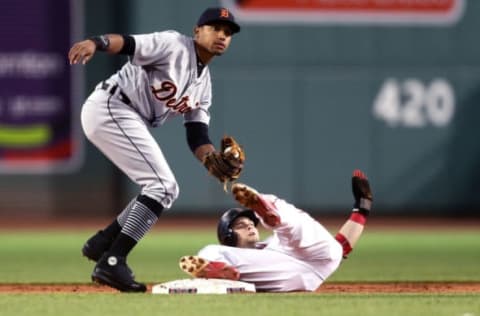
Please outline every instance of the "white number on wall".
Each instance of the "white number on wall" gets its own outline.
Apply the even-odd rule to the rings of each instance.
[[[455,98],[453,89],[449,82],[441,78],[437,78],[426,84],[418,79],[407,79],[402,81],[392,78],[388,78],[383,84],[379,92],[374,101],[373,109],[373,113],[376,118],[383,120],[390,126],[402,126],[415,128],[424,127],[430,124],[439,127],[447,126],[453,118],[455,107]]]

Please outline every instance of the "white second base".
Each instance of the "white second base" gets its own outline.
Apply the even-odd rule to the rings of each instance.
[[[228,294],[250,292],[256,292],[254,284],[238,281],[219,279],[215,279],[195,278],[193,279],[183,279],[171,281],[154,285],[152,288],[152,294]]]

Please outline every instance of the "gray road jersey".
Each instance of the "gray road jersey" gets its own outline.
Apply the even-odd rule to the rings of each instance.
[[[166,119],[183,114],[185,122],[202,122],[208,125],[210,120],[209,108],[211,104],[211,80],[208,67],[204,68],[199,78],[197,74],[197,61],[193,39],[174,31],[164,31],[149,34],[133,35],[136,43],[135,55],[117,73],[111,76],[109,80],[117,83],[122,90],[132,101],[132,105],[139,113],[145,119],[153,126],[161,125]]]

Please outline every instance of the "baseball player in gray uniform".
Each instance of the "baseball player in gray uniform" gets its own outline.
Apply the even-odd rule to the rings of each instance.
[[[352,213],[335,237],[330,234],[322,225],[302,210],[274,195],[260,193],[246,185],[237,183],[232,186],[233,197],[245,208],[233,208],[226,211],[220,219],[217,228],[217,235],[221,245],[209,245],[201,249],[196,256],[184,256],[179,261],[180,268],[194,277],[207,278],[220,278],[243,281],[253,283],[258,291],[277,292],[302,291],[314,291],[337,269],[341,262],[352,250],[362,234],[372,203],[372,195],[368,179],[362,171],[354,170],[352,178],[352,189],[355,201]],[[259,234],[256,226],[260,222],[274,234],[264,242],[259,242]]]
[[[201,15],[194,29],[193,38],[171,30],[149,34],[131,35],[108,34],[94,37],[75,43],[70,50],[68,57],[71,64],[86,64],[94,55],[96,51],[128,55],[130,59],[119,71],[97,85],[82,107],[81,122],[85,135],[98,149],[130,178],[141,187],[141,191],[110,224],[87,240],[82,250],[84,256],[97,262],[92,275],[92,280],[126,292],[146,292],[146,286],[136,281],[126,261],[127,255],[156,222],[162,211],[171,207],[179,193],[178,185],[161,149],[147,128],[162,125],[166,120],[178,116],[183,116],[188,145],[196,157],[208,168],[219,161],[208,157],[219,157],[218,152],[210,140],[208,130],[212,97],[211,79],[208,65],[214,57],[222,55],[228,48],[234,34],[241,30],[231,13],[225,8],[208,8]],[[230,170],[221,166],[217,172],[228,178]]]

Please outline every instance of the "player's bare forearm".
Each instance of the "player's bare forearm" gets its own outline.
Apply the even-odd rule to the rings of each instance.
[[[106,51],[107,53],[116,54],[120,52],[124,45],[124,38],[122,35],[116,34],[106,34],[108,35],[104,35],[109,39],[109,45]]]
[[[194,154],[199,161],[203,162],[205,157],[208,153],[213,152],[216,150],[215,147],[211,144],[203,144],[205,145],[201,145],[196,149]]]
[[[79,64],[77,63],[85,64],[90,61],[93,56],[98,49],[97,45],[93,39],[87,39],[82,41],[75,43],[70,50],[68,56],[70,64]],[[102,51],[113,54],[120,52],[124,45],[124,40],[123,36],[116,34],[108,34],[103,36],[107,43]]]

